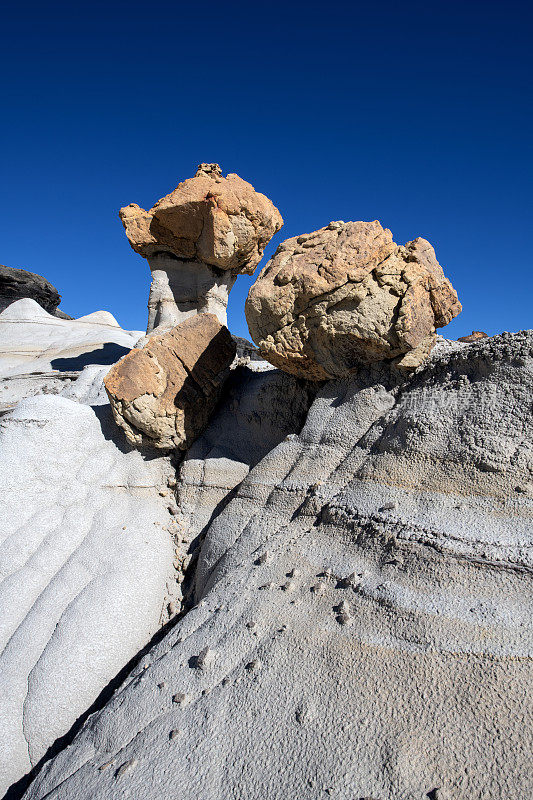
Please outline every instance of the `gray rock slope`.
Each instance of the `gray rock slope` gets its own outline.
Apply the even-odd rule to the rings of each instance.
[[[44,766],[24,795],[29,800],[88,800],[198,798],[343,798],[471,800],[521,800],[532,795],[529,745],[531,726],[531,553],[532,535],[531,416],[533,333],[505,334],[470,345],[438,343],[428,367],[404,382],[379,365],[350,380],[327,383],[317,394],[300,434],[290,433],[261,459],[203,525],[195,578],[196,603],[132,671],[105,706],[87,720],[70,745]]]
[[[144,460],[139,452],[122,449],[106,436],[106,407],[102,405],[100,419],[92,407],[61,397],[42,396],[25,399],[0,420],[0,731],[0,796],[39,761],[56,739],[64,735],[123,667],[143,648],[165,619],[165,608],[174,586],[174,544],[168,529],[170,517],[166,503],[159,493],[172,469],[167,459]]]

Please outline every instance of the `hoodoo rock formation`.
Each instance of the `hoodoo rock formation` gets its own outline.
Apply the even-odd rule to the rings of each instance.
[[[339,222],[283,243],[251,289],[245,309],[259,351],[223,326],[227,293],[238,272],[251,272],[282,219],[272,203],[235,175],[222,176],[217,165],[201,165],[197,174],[149,211],[131,205],[120,213],[133,248],[148,259],[153,272],[148,336],[122,330],[105,311],[68,323],[49,316],[30,299],[18,300],[0,315],[8,346],[0,349],[0,375],[14,381],[0,426],[0,494],[7,513],[0,514],[0,787],[10,800],[238,799],[521,800],[532,795],[529,734],[533,726],[532,686],[533,442],[531,422],[533,331],[487,337],[479,331],[454,343],[435,334],[462,310],[456,294],[424,238],[399,246],[378,222]]]
[[[246,303],[246,317],[251,335],[264,357],[274,365],[297,376],[315,380],[345,377],[355,372],[361,364],[400,357],[397,366],[406,370],[415,369],[426,358],[435,341],[435,329],[446,325],[462,310],[457,295],[436,259],[432,246],[424,239],[418,238],[402,247],[393,242],[391,232],[375,222],[332,222],[326,227],[312,233],[290,238],[281,244],[250,290]]]
[[[105,386],[116,423],[123,429],[129,442],[136,446],[149,446],[165,450],[186,448],[206,426],[220,394],[227,371],[236,354],[236,346],[227,328],[222,326],[214,314],[200,314],[188,319],[167,332],[150,337],[143,349],[134,349],[110,370],[105,379]]]
[[[229,174],[224,178],[218,164],[201,164],[193,178],[182,181],[174,191],[157,202],[148,212],[133,203],[121,209],[120,216],[132,248],[147,260],[153,275],[148,305],[149,313],[147,333],[159,327],[169,329],[197,312],[213,313],[225,325],[228,296],[238,274],[253,274],[266,245],[283,224],[282,216],[269,199],[235,174]]]

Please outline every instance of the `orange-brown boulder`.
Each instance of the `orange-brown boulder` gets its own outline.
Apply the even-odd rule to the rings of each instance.
[[[104,382],[115,421],[124,431],[129,442],[135,446],[153,447],[166,450],[187,448],[205,427],[220,395],[230,365],[236,353],[236,346],[228,330],[212,314],[201,314],[190,318],[166,333],[153,335],[142,349],[134,349],[112,367]]]
[[[468,335],[462,337],[458,337],[458,341],[465,343],[472,343],[481,339],[488,338],[488,336],[485,332],[479,331],[472,331],[472,333]]]
[[[436,328],[447,324],[462,310],[457,295],[438,262],[432,246],[424,239],[418,238],[402,247],[394,244],[391,231],[374,222],[334,222],[315,232],[288,239],[280,245],[251,288],[246,303],[246,316],[251,336],[264,358],[276,366],[299,377],[316,380],[344,377],[354,373],[361,363],[396,359],[399,369],[412,370],[421,364],[433,347]]]

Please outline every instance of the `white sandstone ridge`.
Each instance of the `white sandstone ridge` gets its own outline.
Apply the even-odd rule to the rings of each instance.
[[[194,607],[147,652],[100,711],[89,717],[70,745],[43,766],[24,796],[26,800],[108,800],[126,796],[156,800],[214,800],[278,798],[316,800],[328,797],[392,800],[522,800],[531,793],[529,736],[533,720],[532,639],[531,635],[533,516],[531,398],[533,391],[533,331],[482,339],[469,345],[438,340],[425,369],[405,377],[383,361],[361,368],[356,375],[320,386],[301,431],[286,409],[303,402],[301,381],[272,371],[236,383],[222,400],[211,426],[196,440],[178,475],[177,493],[186,538],[194,537]],[[262,412],[268,408],[268,432],[257,449]],[[263,394],[256,404],[248,391],[255,384]],[[231,428],[232,415],[243,422],[238,432]]]
[[[13,303],[0,314],[0,378],[25,373],[82,368],[78,364],[85,363],[111,364],[135,345],[143,332],[122,330],[112,314],[106,311],[98,311],[74,320],[64,320],[47,313],[40,305],[30,298],[24,298]],[[91,362],[89,354],[93,354],[98,359]]]
[[[60,393],[75,380],[86,366],[92,365],[109,366],[132,349],[142,335],[142,331],[126,331],[120,328],[113,315],[106,311],[98,311],[75,320],[62,319],[48,313],[36,302],[28,297],[10,304],[0,315],[0,413],[14,406],[22,397],[44,393]]]
[[[0,420],[0,622],[0,796],[38,762],[57,738],[63,736],[130,659],[137,654],[166,619],[166,607],[175,592],[174,543],[168,528],[171,519],[167,500],[159,493],[173,473],[169,459],[144,460],[140,453],[116,445],[108,431],[114,431],[108,407],[101,407],[98,416],[91,407],[62,397],[40,396],[23,400]]]
[[[228,296],[238,274],[253,274],[266,245],[283,224],[282,216],[269,199],[235,174],[224,177],[218,164],[200,164],[195,176],[180,183],[174,191],[157,202],[148,212],[133,203],[120,210],[120,216],[130,243],[135,252],[147,259],[153,275],[148,304],[149,312],[147,334],[156,328],[170,329],[196,313],[213,313],[225,325]]]

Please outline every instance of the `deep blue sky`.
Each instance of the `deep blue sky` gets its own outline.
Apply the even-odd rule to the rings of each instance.
[[[479,328],[490,334],[532,326],[532,122],[531,3],[429,2],[420,3],[258,3],[206,2],[9,4],[2,11],[0,55],[2,77],[0,262],[40,273],[53,282],[63,295],[62,308],[75,317],[105,307],[127,328],[145,329],[149,278],[148,264],[130,249],[116,211],[131,201],[147,208],[193,172],[200,161],[219,161],[225,173],[236,172],[273,200],[286,221],[266,255],[285,238],[322,227],[332,220],[380,220],[401,244],[419,235],[430,240],[465,309],[442,333],[453,338]],[[248,335],[242,305],[252,279],[240,277],[230,298],[229,326],[234,333]]]

